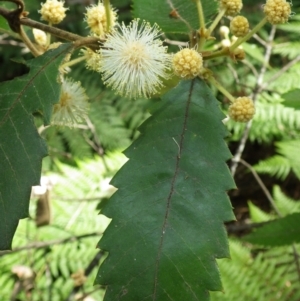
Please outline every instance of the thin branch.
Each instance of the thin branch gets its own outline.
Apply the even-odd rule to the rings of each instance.
[[[240,158],[239,162],[249,169],[253,175],[259,185],[263,191],[265,195],[269,201],[272,207],[279,217],[282,217],[282,215],[278,209],[270,193],[257,173],[251,165],[244,160]]]
[[[188,47],[189,43],[188,42],[184,42],[172,40],[167,38],[164,38],[164,42],[170,45],[175,45],[181,47]]]
[[[254,34],[253,37],[255,39],[262,45],[265,47],[267,47],[267,43],[261,38],[257,35],[259,34]]]
[[[249,61],[245,60],[241,60],[241,63],[248,67],[252,72],[257,79],[259,75],[256,69],[255,68]]]
[[[22,16],[22,7],[14,11],[10,11],[0,6],[0,15],[4,17],[8,22],[12,30],[18,33],[20,32],[20,25],[28,26],[30,27],[39,29],[45,32],[60,38],[68,41],[75,42],[75,46],[78,47],[82,46],[86,46],[92,49],[99,49],[100,45],[100,42],[104,42],[98,38],[92,37],[83,37],[79,35],[51,26],[38,22],[26,17]]]
[[[240,163],[241,163],[245,166],[250,170],[254,177],[266,196],[275,212],[276,212],[278,216],[282,218],[283,216],[277,207],[273,198],[261,179],[257,173],[252,166],[242,159],[240,159]],[[297,273],[299,281],[300,281],[300,263],[299,261],[300,257],[298,252],[297,251],[295,244],[292,244],[293,253],[294,259],[296,265]]]
[[[99,138],[96,131],[94,124],[92,122],[89,117],[86,117],[86,123],[88,127],[93,136],[93,140],[89,139],[85,134],[84,137],[87,143],[98,153],[100,157],[103,157],[104,151],[99,140]]]
[[[268,222],[263,222],[259,223],[243,224],[238,223],[234,223],[226,224],[226,229],[228,233],[232,234],[236,234],[240,232],[242,232],[249,231],[253,229],[258,228],[266,224]]]
[[[269,63],[273,47],[273,42],[275,35],[276,29],[277,28],[273,25],[268,38],[266,49],[264,57],[264,63],[261,69],[259,74],[254,92],[251,98],[252,98],[253,102],[255,103],[260,92],[261,92],[261,88],[263,84],[263,81],[266,70]],[[238,148],[232,160],[231,172],[234,177],[238,165],[241,158],[246,145],[252,124],[252,120],[248,122],[246,126],[241,140],[240,141]]]
[[[0,257],[6,255],[15,253],[26,250],[35,249],[40,249],[49,247],[55,245],[63,244],[78,241],[82,239],[97,236],[99,236],[103,234],[102,232],[94,232],[90,233],[76,236],[67,237],[67,238],[49,241],[43,242],[36,242],[29,244],[28,245],[16,248],[13,250],[0,251]]]
[[[298,56],[287,64],[276,73],[261,86],[261,91],[265,89],[269,83],[274,82],[276,80],[284,73],[294,65],[300,61],[300,55],[298,55]]]
[[[236,69],[233,68],[231,64],[228,63],[226,64],[228,68],[231,72],[237,84],[241,83],[240,82],[238,74],[236,70]]]

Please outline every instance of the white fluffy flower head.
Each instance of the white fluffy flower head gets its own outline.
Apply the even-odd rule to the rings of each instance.
[[[55,104],[53,109],[52,124],[69,126],[71,127],[79,123],[83,122],[87,114],[89,106],[88,99],[87,95],[85,93],[85,89],[81,86],[80,82],[74,82],[69,79],[64,79],[62,85],[60,98],[59,103]]]
[[[105,84],[112,87],[119,94],[134,98],[141,97],[148,97],[152,94],[157,93],[162,84],[162,78],[167,78],[167,70],[170,69],[170,56],[167,52],[167,47],[162,46],[162,42],[157,38],[161,35],[158,25],[151,27],[149,23],[143,22],[139,25],[139,20],[135,20],[127,27],[123,24],[118,26],[120,31],[116,30],[109,34],[103,48],[101,48],[100,52],[102,59],[100,67],[100,71],[103,73],[102,78]]]

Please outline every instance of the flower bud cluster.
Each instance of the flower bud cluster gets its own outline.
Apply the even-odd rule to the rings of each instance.
[[[57,24],[61,22],[65,17],[66,16],[65,11],[66,13],[67,8],[63,7],[64,3],[63,1],[53,0],[47,0],[45,3],[41,4],[41,9],[38,11],[41,15],[41,19],[46,21],[50,23],[51,24]]]
[[[199,74],[203,64],[202,56],[197,51],[193,49],[185,48],[175,54],[173,58],[173,67],[175,74],[185,79],[190,79],[194,78]]]
[[[237,37],[243,37],[248,33],[249,29],[249,24],[248,19],[242,16],[237,16],[233,18],[230,23],[230,30],[233,35]]]
[[[235,121],[242,122],[247,122],[252,119],[255,113],[255,107],[253,102],[250,98],[246,97],[239,97],[229,106],[228,113],[231,119]]]
[[[267,18],[268,22],[275,25],[278,24],[286,23],[288,20],[291,14],[291,4],[285,0],[267,0],[267,1],[264,7],[264,12]]]

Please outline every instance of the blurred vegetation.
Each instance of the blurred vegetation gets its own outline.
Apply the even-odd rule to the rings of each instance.
[[[73,66],[69,76],[81,82],[86,89],[90,100],[90,110],[88,123],[75,129],[60,127],[43,128],[41,120],[36,116],[36,124],[49,145],[49,156],[44,160],[43,171],[47,196],[43,206],[39,200],[45,198],[45,194],[33,195],[30,210],[30,218],[21,222],[14,240],[14,249],[25,248],[13,253],[0,252],[0,300],[102,300],[103,288],[92,285],[97,268],[105,256],[95,247],[109,220],[97,213],[113,191],[107,182],[126,160],[120,153],[138,136],[138,127],[149,115],[149,108],[160,99],[150,100],[141,99],[131,100],[116,95],[102,85],[99,74],[86,70],[84,64]],[[247,140],[241,157],[248,164],[239,164],[235,174],[238,189],[229,193],[236,213],[237,222],[227,225],[230,237],[231,260],[219,260],[225,293],[212,293],[212,300],[261,300],[265,301],[278,300],[300,300],[299,245],[294,244],[282,247],[263,247],[244,242],[241,238],[254,228],[256,224],[279,218],[269,200],[274,201],[282,216],[300,211],[300,158],[298,154],[300,143],[300,110],[286,105],[282,94],[300,88],[300,56],[299,52],[300,4],[295,1],[292,9],[296,13],[287,24],[272,28],[269,24],[243,47],[247,55],[245,60],[237,63],[228,58],[215,59],[213,70],[219,80],[234,96],[255,95],[257,112],[247,135],[247,126],[229,121],[225,123],[231,134],[227,141],[234,156],[240,149],[242,136]],[[27,72],[27,68],[19,61],[30,59],[31,55],[21,41],[5,32],[0,32],[0,62],[1,66],[0,81],[10,80]],[[95,2],[90,0],[67,0],[65,5],[71,8],[60,27],[81,35],[89,35],[83,19],[85,7]],[[246,0],[244,4],[243,14],[247,16],[253,27],[262,17],[261,8],[262,2]],[[111,0],[112,4],[118,9],[119,21],[129,22],[131,18],[131,0]],[[40,0],[25,1],[31,19],[39,20]],[[215,91],[225,113],[228,106],[228,100]],[[85,274],[86,280],[77,285],[75,279],[76,273]],[[171,35],[167,39],[187,41],[187,37]],[[0,27],[9,30],[5,20],[0,17]],[[279,74],[291,61],[291,67]],[[36,225],[45,216],[44,225]],[[230,20],[224,20],[222,25],[228,26]],[[265,191],[274,191],[268,196]],[[228,162],[230,168],[234,163]],[[174,44],[171,49],[176,51]]]

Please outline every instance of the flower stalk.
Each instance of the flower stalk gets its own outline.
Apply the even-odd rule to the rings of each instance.
[[[267,17],[264,17],[256,26],[243,37],[237,39],[236,42],[229,47],[230,51],[231,52],[239,46],[244,42],[248,40],[258,31],[267,23]]]
[[[38,51],[34,45],[28,37],[23,28],[21,27],[23,26],[20,26],[20,30],[19,34],[21,38],[32,54],[36,57],[42,54],[42,53]]]
[[[218,82],[216,80],[212,75],[209,79],[208,77],[208,82],[213,86],[219,91],[233,103],[235,100],[235,99],[222,85]]]
[[[206,34],[205,19],[202,5],[201,0],[196,0],[196,4],[198,13],[199,23],[200,28],[199,29],[199,37],[200,35],[198,42],[198,50],[202,50],[201,49],[205,43],[206,39]]]
[[[111,23],[111,15],[110,0],[104,0],[103,3],[105,8],[106,20],[107,27],[105,31],[108,32],[110,31]]]
[[[70,67],[76,65],[76,64],[81,62],[82,61],[87,59],[89,57],[87,56],[81,56],[77,58],[69,61],[61,65],[60,68]]]
[[[221,19],[224,15],[226,11],[226,8],[222,8],[219,12],[215,19],[208,29],[208,34],[210,35],[213,31],[220,21]]]

